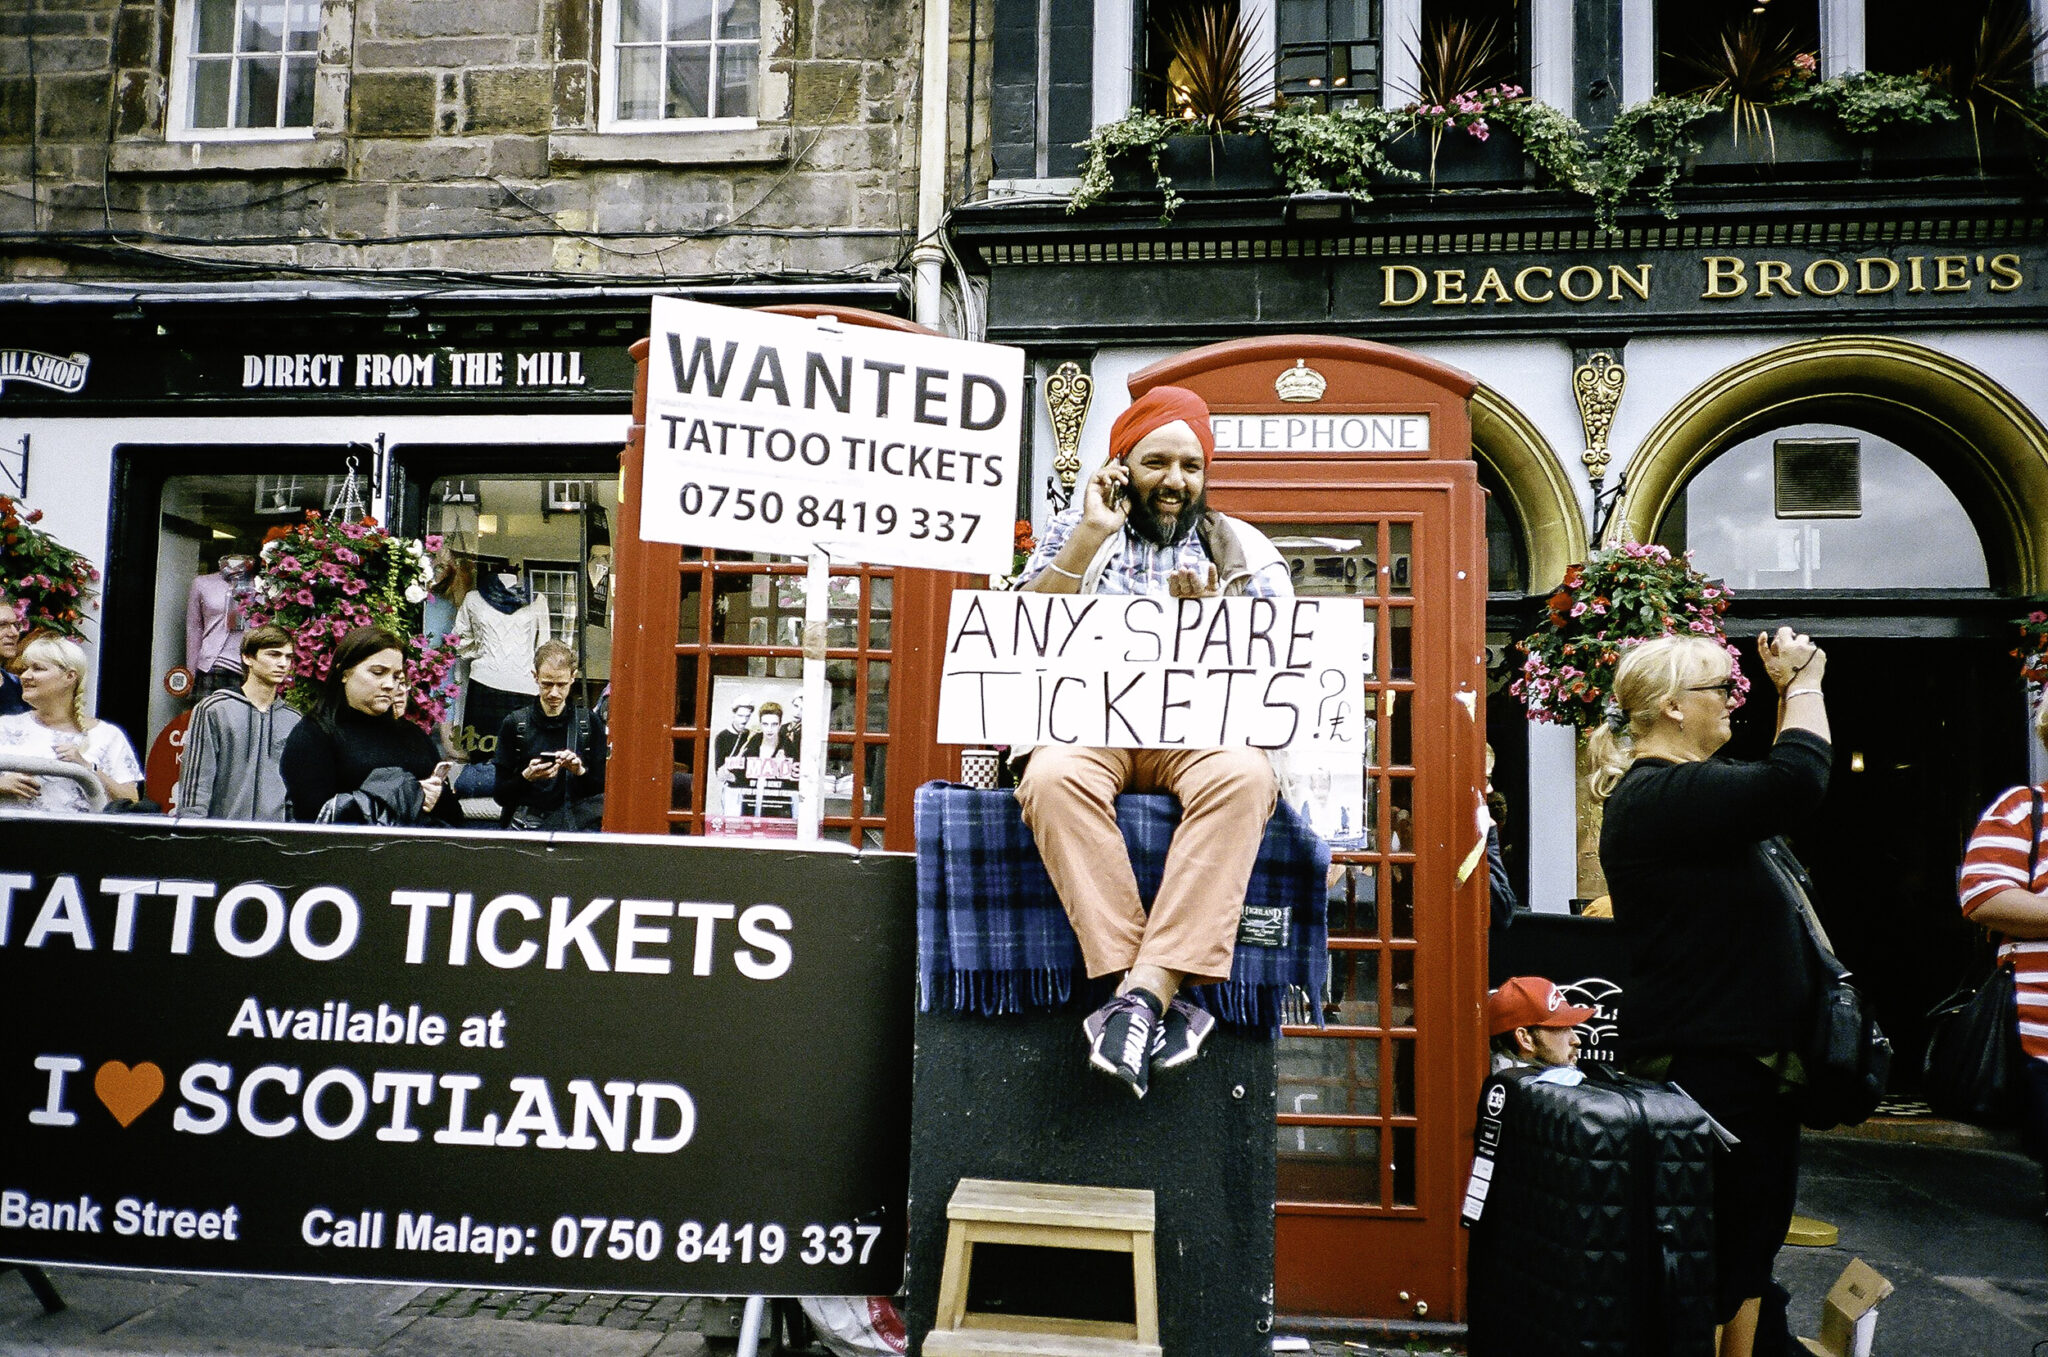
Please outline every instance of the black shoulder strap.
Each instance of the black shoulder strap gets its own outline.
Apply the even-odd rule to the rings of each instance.
[[[2043,807],[2043,795],[2040,785],[2030,785],[2029,856],[2026,889],[2031,892],[2034,888],[2034,882],[2039,862],[2041,822]]]

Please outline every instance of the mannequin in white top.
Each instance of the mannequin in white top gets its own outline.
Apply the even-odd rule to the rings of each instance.
[[[455,631],[464,638],[462,653],[469,659],[469,682],[464,711],[465,725],[472,729],[477,740],[494,742],[503,719],[539,692],[533,676],[533,655],[540,644],[550,638],[549,610],[544,594],[527,600],[519,574],[501,571],[482,580],[480,587],[466,596],[457,611]]]

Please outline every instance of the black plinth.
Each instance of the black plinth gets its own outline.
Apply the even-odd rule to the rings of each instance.
[[[961,1177],[1149,1189],[1155,1193],[1157,1277],[1162,1346],[1169,1357],[1262,1357],[1270,1351],[1276,1171],[1274,1046],[1267,1037],[1220,1024],[1193,1065],[1158,1074],[1144,1100],[1087,1065],[1079,1005],[1053,1012],[990,1019],[935,1013],[918,1015],[914,1066],[907,1324],[915,1357],[933,1325],[947,1230],[946,1205]],[[1046,1259],[1046,1269],[1059,1268],[1067,1315],[1128,1313],[1130,1287],[1124,1258],[1103,1254],[1098,1295],[1074,1284],[1067,1260]],[[1005,1287],[1002,1277],[983,1278],[977,1265],[974,1306]],[[1011,1277],[1012,1309],[1025,1311],[1031,1278]],[[1031,1251],[1015,1250],[989,1264],[1023,1264]]]

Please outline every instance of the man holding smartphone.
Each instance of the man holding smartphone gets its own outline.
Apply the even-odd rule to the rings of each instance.
[[[1270,760],[1259,748],[1125,749],[1049,745],[1032,752],[1019,783],[1017,799],[1075,931],[1089,977],[1119,976],[1118,994],[1083,1023],[1091,1064],[1144,1096],[1153,1069],[1170,1069],[1193,1060],[1215,1019],[1177,997],[1180,987],[1229,977],[1246,886],[1278,791]],[[1289,572],[1276,547],[1251,524],[1207,509],[1206,472],[1215,444],[1206,403],[1193,391],[1167,385],[1149,390],[1118,417],[1110,433],[1110,459],[1084,486],[1080,504],[1055,516],[1020,576],[1025,591],[1199,598],[1215,595],[1292,596]],[[1144,909],[1115,813],[1116,796],[1125,791],[1166,791],[1183,809],[1151,911]]]
[[[605,732],[586,707],[571,700],[579,675],[574,653],[566,644],[553,640],[543,643],[535,652],[534,675],[538,691],[534,702],[507,717],[500,729],[494,762],[496,778],[494,797],[502,808],[500,826],[519,830],[588,828],[601,818],[607,748]]]

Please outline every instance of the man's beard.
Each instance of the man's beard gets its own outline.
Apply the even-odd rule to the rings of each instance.
[[[1191,498],[1183,498],[1176,512],[1170,516],[1159,511],[1156,506],[1157,489],[1144,496],[1132,498],[1128,522],[1132,531],[1145,540],[1162,547],[1175,547],[1190,535],[1206,511],[1206,488]]]

